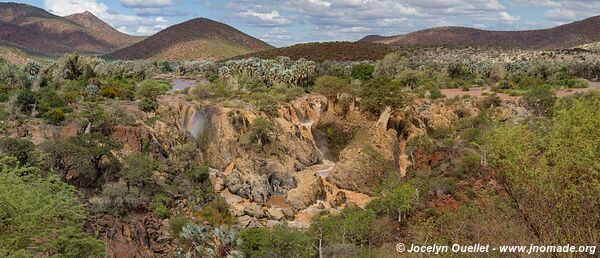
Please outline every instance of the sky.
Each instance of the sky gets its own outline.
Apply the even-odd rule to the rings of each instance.
[[[235,1],[221,0],[26,0],[21,2],[43,8],[52,13],[62,16],[85,11],[89,11],[119,30],[132,35],[150,35],[172,25],[197,17],[204,17],[225,23],[275,46],[286,46],[298,43],[320,41],[354,41],[371,34],[386,35],[398,35],[422,29],[441,26],[464,26],[490,30],[518,30],[546,28],[586,18],[600,14],[600,1],[594,0],[239,0]]]

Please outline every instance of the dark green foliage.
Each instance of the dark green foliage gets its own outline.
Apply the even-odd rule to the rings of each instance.
[[[10,162],[5,157],[0,159],[0,202],[3,206],[0,210],[0,227],[3,231],[0,235],[0,255],[6,257],[52,256],[61,257],[102,257],[104,250],[103,243],[84,232],[84,225],[86,217],[86,213],[83,207],[78,201],[75,188],[64,183],[57,177],[40,178],[30,167],[7,166]]]
[[[48,88],[44,88],[38,92],[38,104],[36,110],[41,113],[45,113],[58,108],[62,109],[66,109],[66,103],[64,97],[58,94],[55,90]]]
[[[338,97],[339,94],[346,93],[352,93],[348,91],[350,88],[347,81],[337,77],[329,76],[322,76],[317,79],[313,88],[313,91],[319,93],[323,95],[329,99],[334,100]]]
[[[324,244],[343,243],[350,243],[359,246],[368,246],[372,244],[371,231],[375,225],[376,217],[376,213],[371,210],[364,210],[358,207],[348,207],[350,208],[345,208],[338,214],[326,216],[318,216],[313,219],[310,230],[317,238],[321,238],[324,242]]]
[[[155,100],[149,99],[143,98],[145,99],[141,99],[138,103],[138,108],[143,111],[146,112],[151,112],[155,111],[158,107],[158,102]]]
[[[138,86],[136,93],[136,98],[140,99],[138,106],[142,111],[149,112],[155,111],[158,107],[157,98],[162,94],[163,94],[170,89],[170,85],[159,81],[153,80],[143,80]]]
[[[430,94],[430,99],[437,99],[446,97],[442,94],[442,93],[438,87],[433,87],[429,90]]]
[[[354,66],[353,65],[351,74],[352,78],[361,80],[365,81],[373,78],[374,66],[370,64],[359,64]]]
[[[264,112],[268,115],[274,117],[278,115],[278,108],[279,104],[276,99],[267,94],[265,94],[263,98],[261,98],[257,101],[256,106],[257,107],[259,111]]]
[[[143,80],[138,86],[135,94],[136,98],[141,99],[148,99],[155,100],[162,94],[163,94],[172,87],[168,84],[160,81],[154,80]]]
[[[10,94],[9,88],[1,84],[0,85],[0,103],[5,102],[9,100]]]
[[[153,192],[156,191],[155,181],[153,178],[154,173],[158,168],[158,164],[155,160],[148,156],[140,153],[136,153],[128,156],[124,159],[123,163],[123,167],[119,173],[119,178],[126,180],[129,186],[134,186],[149,192]]]
[[[247,129],[247,130],[244,134],[240,136],[240,142],[247,147],[251,147],[255,148],[259,150],[263,150],[265,145],[269,144],[272,141],[277,129],[275,124],[268,119],[263,117],[257,117]]]
[[[391,80],[390,78],[378,77],[364,83],[361,87],[360,92],[361,99],[360,105],[367,111],[377,116],[384,110],[387,105],[393,108],[399,108],[408,103],[410,97],[405,91],[403,86],[399,82]]]
[[[43,143],[41,148],[46,154],[47,163],[67,181],[81,187],[88,187],[97,186],[99,178],[106,168],[103,159],[112,160],[112,151],[120,147],[107,137],[97,133],[91,134],[82,134],[69,139]],[[68,173],[76,173],[75,176],[68,177]]]
[[[287,227],[288,226],[278,225],[272,229],[262,228],[247,228],[240,233],[240,237],[243,239],[242,246],[243,253],[249,257],[312,257],[315,253],[312,240],[308,234],[300,230]]]
[[[405,183],[399,185],[393,184],[385,186],[383,190],[380,193],[380,197],[375,199],[369,203],[368,208],[379,214],[385,214],[397,217],[398,222],[402,222],[406,217],[409,211],[413,209],[418,200],[417,190],[410,183]]]
[[[3,155],[14,157],[23,166],[35,164],[36,160],[36,156],[35,151],[36,151],[36,147],[33,143],[28,140],[23,139],[7,138],[0,138],[0,151]]]
[[[206,181],[208,179],[209,175],[209,167],[206,165],[202,165],[198,167],[193,169],[189,169],[188,176],[190,180],[191,181],[195,183],[202,183]]]
[[[202,210],[197,214],[199,218],[203,220],[211,225],[215,226],[220,225],[231,225],[235,222],[235,218],[230,212],[227,203],[221,198],[216,198],[202,208]]]
[[[15,102],[13,104],[15,109],[24,114],[29,115],[31,114],[38,102],[38,96],[33,92],[29,90],[22,90],[17,93]]]
[[[50,110],[43,115],[51,124],[58,125],[65,120],[66,117],[62,109],[60,108],[54,108]]]
[[[102,191],[100,196],[90,199],[90,211],[93,213],[101,213],[110,214],[118,216],[123,216],[130,212],[142,210],[147,207],[150,199],[142,190],[134,186],[130,186],[123,180],[115,182],[107,183],[102,186]]]
[[[600,139],[600,97],[596,94],[579,99],[561,100],[553,118],[546,122],[529,125],[503,125],[491,132],[486,136],[491,164],[497,171],[497,180],[503,184],[520,213],[528,219],[528,223],[534,234],[542,241],[547,244],[577,243],[582,244],[598,243],[600,236],[599,216],[600,202],[597,197],[600,193],[600,179],[598,175],[600,164],[599,141],[590,139]]]
[[[543,116],[552,114],[552,109],[557,99],[553,89],[546,85],[542,85],[544,86],[539,86],[532,89],[526,93],[523,97],[537,114]]]
[[[260,228],[247,228],[240,232],[240,236],[243,240],[242,245],[242,250],[245,255],[249,257],[269,257],[271,242],[271,233],[268,228],[258,227]]]

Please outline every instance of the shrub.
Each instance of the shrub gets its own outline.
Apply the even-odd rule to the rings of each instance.
[[[164,219],[168,218],[170,216],[170,212],[168,208],[162,203],[156,203],[154,206],[154,212],[159,218]]]
[[[230,212],[227,204],[224,199],[218,197],[209,203],[197,214],[199,218],[213,226],[220,225],[232,225],[235,221],[235,217]]]
[[[13,104],[16,109],[20,112],[24,114],[30,115],[38,102],[38,96],[33,92],[29,90],[22,90],[17,93],[16,99]]]
[[[206,165],[202,165],[198,167],[190,170],[189,171],[188,173],[188,177],[192,182],[197,183],[202,183],[206,181],[209,177],[209,167]]]
[[[149,99],[143,98],[145,99],[141,99],[138,103],[138,108],[142,111],[147,112],[151,112],[155,111],[158,107],[158,102],[155,100]]]
[[[246,228],[240,232],[240,236],[243,241],[241,246],[244,254],[249,257],[269,257],[270,250],[271,244],[271,233],[268,228],[260,227],[258,228]]]
[[[31,141],[23,139],[7,138],[0,138],[0,151],[2,154],[16,158],[19,163],[24,166],[27,165],[31,165],[35,163],[36,154],[35,156],[36,146]]]
[[[264,112],[269,116],[273,117],[278,115],[278,109],[279,103],[274,98],[269,96],[270,95],[264,95],[257,101],[256,105],[259,111]]]
[[[99,197],[94,197],[89,200],[90,204],[90,209],[92,213],[103,213],[121,216],[126,214],[131,211],[139,210],[147,206],[149,202],[148,198],[139,188],[132,186],[128,186],[126,181],[120,180],[121,181],[108,183],[103,185],[101,193]]]
[[[312,240],[310,236],[301,230],[295,229],[282,225],[278,225],[271,229],[265,228],[248,228],[243,230],[240,234],[242,240],[242,251],[249,257],[312,257],[315,253]]]
[[[430,99],[437,99],[446,97],[442,93],[438,87],[433,87],[429,90],[430,94]]]
[[[32,257],[50,256],[57,257],[102,257],[104,250],[103,242],[84,232],[86,218],[86,211],[79,201],[78,195],[75,188],[65,183],[59,178],[52,176],[45,178],[37,176],[36,168],[15,166],[9,166],[10,161],[5,158],[0,157],[0,194],[2,225],[2,234],[0,234],[0,252],[1,256]]]
[[[244,134],[240,136],[240,142],[244,145],[248,147],[254,147],[263,150],[264,145],[268,144],[272,141],[277,129],[275,124],[266,118],[262,117],[257,117],[247,129],[247,130]]]
[[[146,99],[155,100],[162,94],[163,94],[169,90],[171,86],[168,84],[160,81],[154,80],[143,80],[138,86],[135,94],[136,98],[141,99]]]
[[[373,78],[374,66],[370,64],[357,64],[352,67],[352,71],[351,74],[352,78],[361,80],[365,81]]]
[[[155,182],[153,178],[154,173],[158,168],[158,164],[155,160],[148,156],[140,153],[136,153],[128,156],[124,159],[123,166],[120,172],[119,171],[119,176],[127,181],[129,185],[131,185],[150,191],[156,191],[155,186]]]
[[[360,246],[368,246],[373,242],[371,239],[371,230],[376,219],[376,214],[371,209],[364,210],[358,207],[346,207],[338,214],[323,216],[317,216],[312,220],[309,232],[314,236],[322,240],[325,245],[336,243],[349,243]]]
[[[490,131],[486,138],[490,165],[497,171],[496,178],[509,192],[509,196],[516,205],[521,216],[531,218],[528,225],[540,240],[548,244],[570,243],[577,244],[598,243],[600,239],[600,228],[597,222],[600,218],[600,202],[597,197],[600,193],[600,184],[597,173],[600,159],[599,141],[589,141],[600,135],[600,97],[596,95],[568,100],[561,100],[552,118],[544,118],[543,122],[530,125],[517,125],[507,124]],[[571,102],[563,106],[563,102]]]
[[[57,125],[64,121],[66,117],[62,109],[60,108],[54,108],[44,114],[43,116],[52,124]]]
[[[333,100],[337,98],[338,94],[348,92],[349,88],[348,86],[348,82],[342,79],[336,77],[330,76],[322,76],[317,79],[313,88],[313,91],[319,93],[323,95],[329,99]]]
[[[552,88],[546,85],[542,86],[536,87],[527,92],[522,98],[533,108],[534,112],[538,114],[543,116],[552,114],[552,108],[556,102],[557,98]]]
[[[189,223],[189,219],[186,217],[182,215],[177,215],[169,219],[169,225],[171,232],[172,236],[176,237],[177,238],[180,234],[183,227],[185,224]]]

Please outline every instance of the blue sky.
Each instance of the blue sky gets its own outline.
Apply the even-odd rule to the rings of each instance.
[[[204,17],[226,23],[247,33],[277,46],[285,46],[297,43],[317,41],[356,40],[368,34],[396,35],[431,27],[455,25],[494,30],[515,30],[545,28],[593,16],[600,14],[600,1],[590,0],[240,0],[236,1],[220,0],[27,0],[18,2],[31,4],[61,16],[84,11],[90,11],[121,31],[136,35],[150,35],[168,26],[197,17]]]

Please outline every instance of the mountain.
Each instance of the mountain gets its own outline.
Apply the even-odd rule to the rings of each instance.
[[[325,42],[323,43],[309,43],[299,44],[288,47],[273,49],[257,52],[235,57],[235,59],[254,57],[269,59],[275,58],[279,56],[286,56],[295,60],[303,58],[308,60],[319,61],[353,61],[376,60],[382,59],[385,55],[398,49],[398,47],[382,44],[366,42]]]
[[[491,45],[511,47],[541,49],[562,48],[570,48],[600,40],[600,16],[595,16],[587,19],[547,29],[519,31],[493,31],[462,27],[442,27],[422,30],[403,35],[394,36],[388,37],[373,35],[368,36],[360,40],[360,42],[374,42],[387,44],[407,46],[408,45],[430,46],[451,45]]]
[[[95,38],[102,39],[118,47],[122,47],[131,45],[140,41],[146,38],[141,36],[132,36],[121,32],[112,27],[108,24],[91,13],[87,11],[75,14],[63,17],[79,25],[88,29],[92,34]]]
[[[231,57],[273,48],[272,46],[260,40],[250,36],[232,27],[222,23],[203,18],[196,18],[167,28],[135,44],[104,56],[106,59],[123,59],[127,60],[140,59],[167,60],[185,60],[196,59],[219,60]]]
[[[30,5],[14,3],[0,3],[0,40],[10,43],[23,50],[38,53],[42,55],[58,55],[76,51],[84,53],[101,54],[110,52],[138,41],[140,38],[127,35],[119,32],[89,12],[62,17],[54,15],[42,9]]]

